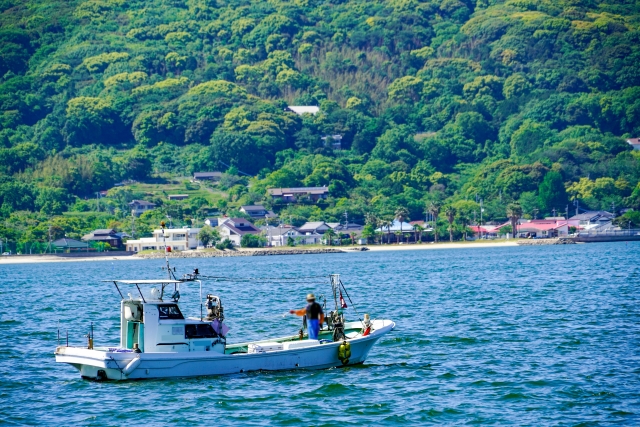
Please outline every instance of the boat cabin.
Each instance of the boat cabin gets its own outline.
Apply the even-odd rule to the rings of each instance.
[[[209,312],[206,317],[196,318],[186,318],[181,311],[178,303],[179,297],[179,285],[182,281],[172,280],[140,280],[136,281],[113,281],[122,298],[120,313],[121,322],[120,349],[148,353],[169,352],[173,353],[178,352],[210,351],[220,353],[225,353],[226,341],[225,336],[226,330],[220,317],[211,317]],[[140,297],[133,297],[132,293],[128,293],[128,298],[124,297],[121,290],[122,285],[134,285]],[[144,295],[139,285],[152,285],[151,289],[148,295]],[[166,288],[170,285],[173,289],[171,296],[167,298]]]

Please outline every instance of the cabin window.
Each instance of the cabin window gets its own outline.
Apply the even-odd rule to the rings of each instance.
[[[213,329],[210,324],[186,324],[185,327],[185,338],[214,338],[218,336]]]
[[[159,319],[184,319],[184,317],[180,311],[178,306],[175,304],[166,304],[162,305],[158,305]]]

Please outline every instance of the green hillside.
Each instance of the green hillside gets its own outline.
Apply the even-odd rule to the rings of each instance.
[[[86,214],[96,208],[85,200],[123,180],[144,182],[206,170],[231,170],[220,190],[203,191],[195,201],[180,207],[178,217],[190,218],[207,205],[227,211],[243,203],[264,201],[266,187],[330,185],[331,198],[321,205],[274,206],[295,220],[337,220],[344,211],[363,222],[365,217],[388,218],[399,208],[407,208],[411,219],[421,219],[430,200],[456,207],[456,224],[466,224],[483,199],[486,219],[504,220],[508,203],[519,202],[525,215],[543,215],[565,210],[574,198],[585,208],[640,207],[640,151],[633,152],[626,139],[640,136],[640,5],[636,1],[546,0],[471,1],[279,0],[0,0],[0,237],[16,242],[42,240],[44,225],[54,223],[69,234],[96,226],[127,228],[126,201],[141,194],[125,187],[103,201],[108,213]],[[287,105],[319,105],[318,115],[299,116],[284,110]],[[322,136],[342,134],[342,151],[325,147]],[[233,177],[242,171],[255,178]]]

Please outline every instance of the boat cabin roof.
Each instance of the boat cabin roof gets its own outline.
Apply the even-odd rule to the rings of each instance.
[[[184,282],[179,280],[161,279],[142,279],[138,280],[104,280],[104,282],[112,282],[126,284],[173,284],[182,283]]]

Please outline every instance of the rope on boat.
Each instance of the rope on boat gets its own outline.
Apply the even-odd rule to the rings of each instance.
[[[356,314],[361,323],[364,325],[364,323],[355,305],[349,295],[347,290],[342,281],[343,280],[339,280],[340,285],[344,291]]]
[[[109,356],[109,359],[115,363],[117,368],[121,373],[121,375],[126,377],[126,375],[124,375],[123,369],[119,367],[119,365],[115,359],[112,358],[114,357]]]
[[[284,281],[297,281],[307,279],[326,279],[326,276],[311,276],[289,277],[284,277],[286,278],[278,277],[274,278],[270,277],[232,277],[212,276],[200,275],[199,277],[206,279],[212,279],[230,281],[275,281],[279,282]]]

